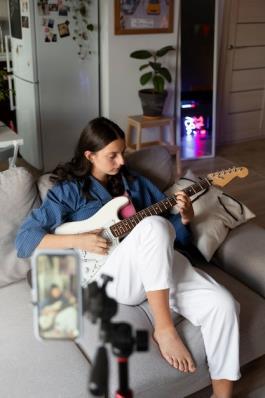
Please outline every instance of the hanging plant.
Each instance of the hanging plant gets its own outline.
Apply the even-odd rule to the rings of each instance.
[[[78,54],[81,59],[85,59],[93,53],[90,47],[91,32],[95,29],[93,24],[89,21],[90,17],[90,8],[92,1],[90,0],[65,0],[69,5],[71,9],[72,15],[74,22],[74,26],[72,36],[73,39],[77,44],[79,48]]]

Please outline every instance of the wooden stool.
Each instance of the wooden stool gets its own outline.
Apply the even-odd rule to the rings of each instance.
[[[154,145],[161,145],[166,146],[169,151],[171,155],[176,155],[176,169],[177,177],[181,175],[180,149],[175,143],[175,135],[173,122],[173,118],[163,116],[155,118],[150,117],[146,117],[142,115],[135,115],[133,116],[128,116],[128,124],[126,134],[126,144],[128,149],[134,149],[138,150],[141,148]],[[157,141],[152,141],[142,142],[142,128],[153,128],[158,126],[160,129],[160,139]],[[169,126],[170,135],[170,139],[169,143],[165,142],[163,138],[163,127]],[[136,132],[136,144],[132,144],[131,136],[134,128]]]

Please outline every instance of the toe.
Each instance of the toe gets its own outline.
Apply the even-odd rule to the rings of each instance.
[[[194,363],[190,358],[188,361],[188,371],[192,373],[196,371],[196,367]]]
[[[184,370],[182,371],[187,372],[188,372],[189,367],[188,364],[187,360],[183,360],[183,366]]]
[[[180,369],[180,364],[178,360],[175,358],[174,359],[173,364],[174,368],[180,370],[179,367]]]
[[[168,363],[172,366],[174,366],[174,361],[172,357],[166,354],[165,356],[164,354],[164,357]]]
[[[179,361],[179,371],[183,372],[185,368],[184,365],[183,361]]]

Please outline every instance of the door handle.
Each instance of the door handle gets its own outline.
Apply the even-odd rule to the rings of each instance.
[[[6,58],[7,68],[7,72],[12,72],[12,69],[10,55],[10,47],[9,43],[11,43],[11,36],[7,35],[5,35],[5,44]]]
[[[13,76],[11,75],[7,75],[8,82],[9,94],[10,110],[12,111],[16,109],[15,107],[14,100],[14,91],[12,82]]]

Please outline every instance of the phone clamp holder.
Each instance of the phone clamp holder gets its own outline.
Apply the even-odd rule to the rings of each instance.
[[[93,324],[100,318],[100,338],[102,345],[98,348],[90,376],[89,389],[92,394],[97,396],[108,394],[108,377],[109,369],[107,351],[105,345],[109,342],[112,346],[112,352],[117,358],[119,373],[119,387],[115,394],[115,398],[133,398],[133,391],[129,388],[128,365],[128,359],[134,350],[139,351],[148,351],[148,332],[144,330],[137,330],[134,338],[132,327],[127,323],[121,322],[117,323],[113,323],[109,320],[116,314],[118,306],[117,302],[113,299],[109,298],[106,293],[106,284],[114,279],[112,277],[102,274],[103,283],[100,288],[95,281],[88,285],[84,293],[84,309],[89,312]]]

